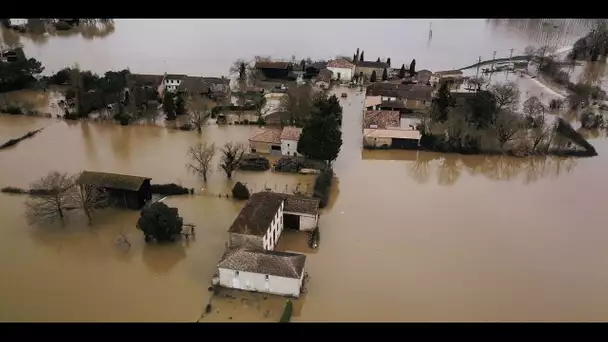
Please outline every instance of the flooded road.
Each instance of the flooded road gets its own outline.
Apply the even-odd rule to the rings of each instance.
[[[608,274],[603,271],[608,253],[604,247],[608,234],[602,227],[607,217],[601,199],[608,189],[604,181],[608,149],[605,139],[593,140],[600,157],[585,159],[521,158],[464,156],[405,151],[361,151],[361,104],[364,97],[348,90],[349,98],[340,100],[344,106],[344,145],[334,168],[338,176],[330,204],[321,215],[322,243],[318,251],[309,254],[307,265],[311,279],[306,296],[300,301],[293,320],[314,321],[541,320],[608,320]],[[197,224],[197,239],[186,246],[146,246],[135,224],[139,213],[110,210],[98,214],[94,226],[88,228],[81,217],[70,217],[65,227],[29,228],[23,216],[23,197],[0,194],[0,206],[3,216],[0,268],[0,320],[39,321],[197,321],[210,297],[207,287],[227,237],[226,230],[243,204],[211,194],[168,198],[165,203],[177,207],[186,222]],[[24,187],[50,170],[74,172],[84,169],[153,176],[155,182],[175,182],[211,193],[225,193],[231,184],[215,169],[207,187],[186,171],[186,148],[195,141],[245,141],[255,127],[235,126],[206,126],[202,134],[142,126],[131,127],[88,123],[68,123],[47,119],[0,116],[0,128],[10,124],[15,132],[53,124],[35,137],[0,153],[0,184]],[[312,184],[312,177],[270,173],[237,172],[234,178],[258,189],[267,186],[292,189],[298,184]],[[271,301],[257,300],[258,311],[246,313],[217,304],[219,315],[209,317],[209,321],[231,319],[236,321],[279,319],[281,305]],[[285,250],[305,250],[300,237],[285,236],[278,247]],[[123,232],[132,244],[130,251],[119,250],[114,242]],[[271,319],[263,315],[266,310],[272,311]]]
[[[485,157],[405,151],[361,151],[361,112],[363,95],[351,90],[338,89],[349,94],[344,100],[343,147],[335,166],[336,178],[329,204],[320,217],[322,241],[318,250],[311,254],[300,235],[282,235],[278,249],[308,252],[307,269],[311,279],[306,293],[295,306],[293,321],[608,321],[608,274],[606,270],[608,231],[603,227],[608,217],[602,199],[608,191],[604,173],[608,166],[608,143],[604,137],[591,140],[600,156],[586,159]],[[40,134],[0,153],[0,185],[24,187],[50,171],[77,172],[84,169],[150,176],[154,183],[173,182],[197,189],[200,195],[167,198],[164,203],[177,207],[185,222],[197,224],[196,241],[169,246],[147,246],[135,225],[139,213],[111,209],[99,212],[91,228],[82,217],[70,215],[63,226],[41,228],[28,226],[23,213],[25,197],[0,194],[0,254],[0,321],[197,321],[211,296],[207,289],[216,264],[223,251],[228,227],[244,203],[217,196],[228,192],[234,181],[243,181],[256,192],[269,186],[277,191],[292,191],[298,186],[309,189],[314,180],[311,176],[237,171],[232,182],[214,168],[206,186],[185,168],[187,147],[198,141],[214,142],[219,146],[228,141],[246,142],[256,126],[205,126],[201,134],[150,126],[125,126],[0,115],[0,142],[46,126]],[[116,20],[116,31],[102,39],[88,39],[78,36],[35,43],[22,38],[23,45],[53,71],[71,63],[76,55],[82,67],[99,72],[131,66],[132,71],[156,73],[164,71],[186,73],[226,73],[231,60],[258,54],[310,56],[314,58],[329,58],[336,54],[351,54],[359,46],[372,59],[390,55],[395,64],[407,63],[416,57],[418,68],[449,69],[474,62],[479,55],[526,45],[536,40],[508,25],[482,21],[433,20],[433,39],[428,43],[428,21],[367,21],[365,25],[353,25],[346,21],[322,21],[313,37],[307,36],[310,25],[292,21],[293,34],[280,42],[254,42],[254,36],[277,29],[243,19],[234,27],[213,20],[214,30],[194,30],[204,24],[197,21],[181,21],[169,30],[143,20]],[[267,300],[247,295],[253,310],[243,310],[242,302],[218,303],[212,315],[202,321],[278,321],[283,301],[273,296]],[[390,30],[412,37],[406,47],[376,38]],[[231,46],[207,32],[221,32],[240,41]],[[174,45],[133,44],[134,40],[151,37]],[[123,233],[132,244],[130,250],[119,249],[114,241]],[[352,44],[334,45],[337,36],[355,33]],[[189,39],[174,39],[187,33],[197,39],[198,46]],[[211,56],[203,46],[219,46]],[[163,45],[163,54],[154,53]]]

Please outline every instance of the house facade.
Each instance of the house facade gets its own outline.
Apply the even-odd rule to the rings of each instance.
[[[351,81],[355,73],[355,65],[352,63],[344,59],[339,59],[335,60],[327,62],[327,70],[332,71],[331,78],[332,80]]]
[[[274,294],[299,298],[303,284],[305,272],[304,271],[306,256],[301,254],[282,252],[253,250],[240,248],[227,250],[218,266],[219,285],[224,287],[242,290]]]
[[[229,230],[229,241],[230,247],[244,247],[265,250],[273,250],[277,243],[283,228],[283,216],[284,200],[277,197],[267,196],[263,192],[253,194],[233,222]]]
[[[415,149],[419,148],[421,135],[419,131],[415,130],[389,129],[364,129],[363,136],[363,143],[364,147],[371,148],[394,149]]]
[[[431,83],[431,77],[433,74],[433,72],[429,70],[425,69],[424,69],[417,72],[416,79],[417,82],[423,84]]]
[[[373,72],[375,71],[377,79],[380,80],[382,76],[384,69],[388,69],[391,67],[387,63],[381,62],[363,61],[359,61],[356,66],[355,71],[357,75],[363,75],[366,79],[370,79]]]
[[[145,177],[101,172],[83,171],[75,183],[79,186],[94,186],[103,189],[108,193],[110,200],[114,204],[128,208],[137,210],[143,208],[145,204],[151,200],[152,196],[151,184],[150,183],[151,178]]]
[[[258,153],[276,155],[278,156],[282,154],[282,149],[281,138],[282,130],[278,129],[264,129],[255,133],[249,140],[249,147],[251,153]]]
[[[301,155],[297,151],[298,142],[303,128],[291,127],[284,127],[282,131],[280,136],[281,144],[281,154],[287,156],[296,156]]]
[[[176,92],[178,88],[182,82],[187,76],[186,75],[166,74],[165,73],[162,84],[165,90],[172,92]]]

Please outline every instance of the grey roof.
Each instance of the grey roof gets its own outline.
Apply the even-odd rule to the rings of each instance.
[[[387,69],[391,67],[386,63],[385,62],[367,61],[359,61],[358,63],[357,61],[357,66],[361,67],[372,68],[382,69],[387,68]]]
[[[209,84],[223,84],[228,85],[230,82],[230,80],[226,78],[218,77],[202,77],[202,80],[205,82]]]
[[[164,76],[162,75],[140,74],[132,74],[133,79],[135,84],[137,85],[146,86],[157,86],[161,84]]]
[[[83,171],[76,181],[76,184],[81,185],[92,185],[105,188],[134,191],[138,191],[145,180],[149,180],[152,178],[146,177],[101,172]]]
[[[187,76],[189,77],[184,78],[180,84],[178,88],[179,91],[183,91],[191,93],[199,93],[197,94],[205,93],[209,90],[209,86],[207,82],[201,77],[193,77]]]
[[[232,270],[277,276],[282,277],[300,279],[303,273],[305,264],[306,256],[302,254],[283,252],[259,250],[255,250],[243,248],[233,248],[227,250],[217,267]]]
[[[165,74],[164,76],[168,79],[182,80],[188,77],[187,75],[177,74]]]

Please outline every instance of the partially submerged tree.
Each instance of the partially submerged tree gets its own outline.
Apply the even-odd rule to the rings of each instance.
[[[73,188],[74,182],[74,178],[65,173],[61,173],[54,171],[31,184],[30,189],[30,196],[26,202],[26,216],[30,222],[54,220],[55,218],[63,219],[65,215],[65,211],[70,199],[70,192]]]
[[[198,133],[202,133],[202,128],[208,115],[209,108],[206,100],[199,95],[195,95],[190,97],[188,102],[189,120],[192,125],[197,129]]]
[[[521,120],[516,112],[508,111],[499,111],[496,116],[494,124],[494,128],[496,133],[496,138],[498,142],[499,148],[503,149],[504,145],[510,141],[515,137],[517,133],[521,131]]]
[[[163,104],[162,102],[163,109],[166,114],[166,119],[169,120],[175,120],[176,118],[175,107],[174,98],[174,94],[168,91],[165,91],[163,98]]]
[[[340,127],[342,118],[342,109],[335,95],[328,97],[319,97],[315,102],[315,107],[310,118],[304,127],[298,143],[297,151],[302,154],[312,159],[322,160],[328,163],[336,159],[340,151],[342,143],[342,135]]]
[[[506,82],[508,83],[494,85],[491,90],[494,95],[496,102],[497,110],[501,110],[503,109],[512,111],[516,111],[519,104],[520,92],[518,86],[513,82]]]
[[[221,154],[219,168],[220,170],[224,171],[228,179],[231,179],[234,171],[236,170],[245,150],[243,143],[227,142],[223,147],[220,152]]]
[[[75,190],[71,194],[73,200],[78,208],[82,210],[87,217],[89,223],[92,223],[92,215],[94,211],[107,206],[109,197],[105,189],[93,185],[83,184],[75,186]]]
[[[198,142],[192,146],[190,146],[187,153],[191,161],[186,165],[187,168],[196,173],[203,178],[204,182],[206,182],[208,173],[210,170],[210,164],[212,159],[215,154],[215,144],[207,145],[206,141],[205,143]]]
[[[246,200],[250,198],[250,194],[249,190],[243,183],[239,182],[237,182],[234,186],[232,190],[232,192],[233,198],[241,200]]]
[[[137,224],[137,228],[144,232],[146,242],[155,241],[159,243],[166,242],[173,242],[180,236],[183,226],[183,220],[178,214],[178,209],[169,207],[165,204],[161,202],[155,202],[150,205],[142,209]]]
[[[185,101],[183,93],[179,92],[178,92],[176,96],[175,103],[175,114],[178,115],[182,115],[186,113],[186,101]]]
[[[540,119],[544,120],[545,107],[542,103],[536,96],[532,96],[526,100],[523,104],[523,113],[528,126],[533,128],[537,124]]]
[[[303,123],[309,116],[312,108],[312,88],[308,85],[301,85],[303,86],[292,87],[288,89],[286,94],[281,98],[280,102],[281,110],[288,113],[289,117],[289,124]]]
[[[443,82],[434,98],[432,99],[431,110],[431,117],[434,121],[439,122],[443,122],[447,121],[449,108],[455,106],[455,101],[452,97],[449,89],[449,85],[445,82]]]

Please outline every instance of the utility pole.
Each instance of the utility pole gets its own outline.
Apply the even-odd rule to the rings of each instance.
[[[477,66],[476,73],[476,77],[477,79],[479,75],[479,71],[481,63],[481,56],[479,56],[478,64]]]
[[[510,50],[510,54],[508,66],[506,72],[506,81],[508,78],[509,70],[511,69],[512,65],[512,58],[514,49],[512,47]]]
[[[491,66],[490,71],[493,71],[494,69],[494,62],[496,58],[496,55],[497,51],[494,51],[493,53],[493,57]]]

